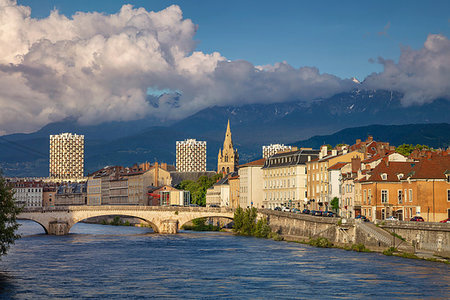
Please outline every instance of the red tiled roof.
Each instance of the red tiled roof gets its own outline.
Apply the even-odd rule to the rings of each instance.
[[[381,154],[376,154],[376,155],[372,157],[362,161],[362,163],[370,163],[380,159],[382,159],[382,158]],[[396,152],[394,151],[387,151],[385,154],[385,156],[388,156]]]
[[[350,162],[339,162],[337,163],[332,166],[327,169],[329,170],[339,170],[343,167],[349,163]]]
[[[445,172],[450,170],[450,156],[444,156],[442,157],[438,156],[431,159],[424,159],[417,162],[391,162],[387,165],[382,162],[377,167],[372,170],[372,174],[366,181],[382,181],[397,182],[408,178],[415,179],[446,179]],[[387,180],[382,180],[381,176],[383,173],[387,175]],[[397,174],[403,174],[403,178],[399,178]]]
[[[239,166],[241,169],[241,167],[254,166],[264,166],[265,162],[265,158],[261,158],[263,159],[256,160]]]

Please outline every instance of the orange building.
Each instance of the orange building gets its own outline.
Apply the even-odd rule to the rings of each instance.
[[[450,217],[450,156],[441,156],[431,157],[414,162],[390,162],[386,160],[381,163],[372,171],[370,176],[360,180],[362,197],[361,213],[371,219],[385,219],[390,216],[396,217],[400,220],[408,220],[412,217],[418,215],[424,218],[424,221],[437,222]]]
[[[240,187],[240,180],[239,175],[235,174],[237,175],[228,178],[228,182],[230,187],[230,196],[231,208],[233,208],[234,209],[239,207],[240,205],[240,197],[239,193]]]

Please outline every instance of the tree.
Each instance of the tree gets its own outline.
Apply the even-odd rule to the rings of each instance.
[[[198,177],[197,181],[184,180],[179,184],[178,184],[176,188],[190,191],[191,197],[191,203],[196,204],[202,206],[206,206],[206,192],[208,188],[209,188],[220,179],[222,178],[222,174],[217,174],[211,177],[205,176]]]
[[[338,197],[334,197],[331,201],[330,203],[333,210],[337,212],[339,209],[339,199]]]
[[[17,206],[14,197],[14,191],[8,185],[0,173],[0,256],[6,254],[9,248],[14,242],[16,239],[20,238],[20,235],[16,233],[16,231],[20,225],[17,223],[16,216],[21,212],[21,208]]]
[[[422,145],[418,144],[415,146],[414,146],[411,144],[402,144],[396,148],[396,151],[404,156],[409,156],[413,151],[417,149],[419,150],[430,149],[430,147],[426,145]]]

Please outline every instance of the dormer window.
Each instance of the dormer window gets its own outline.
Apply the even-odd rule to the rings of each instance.
[[[400,173],[398,174],[397,175],[398,179],[401,180],[404,176],[404,174]]]
[[[447,170],[443,173],[445,174],[447,183],[450,183],[450,170]]]
[[[387,180],[387,174],[386,173],[382,173],[381,175],[381,179],[383,180]]]

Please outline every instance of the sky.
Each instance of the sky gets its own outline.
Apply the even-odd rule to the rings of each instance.
[[[185,1],[43,0],[0,0],[0,108],[0,134],[35,131],[46,124],[74,116],[83,125],[115,120],[129,120],[157,115],[163,118],[181,118],[212,105],[267,103],[323,98],[355,88],[353,76],[364,82],[359,88],[376,89],[393,89],[403,93],[404,105],[420,105],[441,97],[450,98],[450,1],[203,1],[189,0]]]

